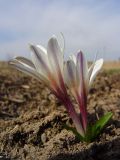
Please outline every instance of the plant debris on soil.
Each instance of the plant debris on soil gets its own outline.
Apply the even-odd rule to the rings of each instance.
[[[98,136],[94,142],[88,144],[79,141],[72,132],[68,131],[63,127],[65,123],[73,125],[71,120],[68,115],[64,107],[55,97],[46,86],[39,82],[33,78],[26,75],[16,70],[11,68],[5,63],[1,62],[0,67],[0,160],[106,160],[106,158],[110,160],[120,160],[120,72],[114,73],[110,73],[106,71],[102,71],[97,77],[90,91],[88,98],[88,118],[90,123],[94,123],[100,117],[109,111],[113,112],[113,117],[106,126],[99,137]],[[77,108],[78,107],[72,95],[71,98]]]

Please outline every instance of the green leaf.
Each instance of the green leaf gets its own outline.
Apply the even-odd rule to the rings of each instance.
[[[95,124],[91,126],[90,124],[87,128],[87,129],[86,133],[84,137],[79,134],[76,129],[65,124],[64,123],[64,128],[66,128],[68,130],[72,131],[76,136],[79,140],[83,142],[83,141],[88,142],[92,142],[100,133],[104,127],[111,118],[113,114],[110,112],[108,112],[108,113],[100,118]]]
[[[90,125],[87,127],[87,129],[84,139],[85,142],[90,142],[94,139],[93,136],[94,138],[93,129],[92,128],[94,127]]]
[[[113,114],[114,113],[109,112],[108,113],[100,118],[92,127],[92,131],[93,137],[96,137],[101,131],[111,118]]]

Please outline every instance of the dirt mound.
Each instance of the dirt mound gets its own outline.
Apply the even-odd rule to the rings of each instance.
[[[89,144],[79,142],[72,132],[67,131],[63,126],[64,123],[71,123],[71,122],[64,107],[51,93],[44,85],[34,79],[23,74],[15,70],[11,69],[6,66],[1,65],[0,78],[0,160],[56,160],[103,160],[107,158],[110,160],[120,160],[120,121],[119,123],[120,115],[120,73],[109,74],[103,71],[97,78],[90,92],[88,99],[88,106],[89,120],[91,124],[98,118],[108,111],[112,111],[114,115],[112,119],[106,127],[102,133],[96,140],[96,141]]]

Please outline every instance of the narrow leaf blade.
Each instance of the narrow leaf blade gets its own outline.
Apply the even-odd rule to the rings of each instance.
[[[101,131],[111,118],[113,114],[114,113],[109,112],[103,116],[94,124],[92,128],[93,136],[95,136],[96,137]]]

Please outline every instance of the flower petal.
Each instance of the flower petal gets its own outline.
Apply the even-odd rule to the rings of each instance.
[[[48,83],[48,81],[41,75],[35,70],[36,69],[32,67],[27,64],[22,62],[19,60],[17,59],[21,59],[23,58],[16,57],[16,58],[10,61],[9,60],[9,64],[13,66],[17,69],[25,73],[26,73],[31,76],[39,80],[40,81],[45,81],[43,82]],[[31,62],[30,61],[26,59],[25,61],[29,62],[27,61]]]
[[[48,56],[52,69],[52,70],[56,72],[60,69],[61,72],[63,72],[63,54],[57,40],[55,36],[53,36],[48,42],[47,50]]]
[[[66,84],[70,89],[75,87],[76,83],[76,68],[74,62],[70,60],[69,60],[65,63],[64,70],[64,79]]]
[[[87,102],[88,86],[88,67],[87,62],[82,52],[80,51],[77,56],[77,69],[80,82],[80,87],[78,95],[79,95],[78,100],[80,108],[81,116],[84,130],[86,131],[87,127],[87,112],[86,110],[87,106]]]
[[[35,45],[30,45],[30,49],[34,52],[31,54],[32,60],[35,66],[37,71],[42,75],[47,78],[47,77],[49,70],[49,63],[47,55],[47,52],[45,48],[39,45],[33,46]]]
[[[35,69],[35,67],[33,63],[31,63],[33,62],[28,59],[23,57],[15,57],[15,59],[22,63],[27,64],[29,66],[30,66]]]
[[[79,53],[78,51],[77,58],[77,79],[79,84],[80,82],[80,88],[83,89],[84,87],[86,94],[88,91],[88,67],[86,59],[83,53],[80,51]]]
[[[73,61],[76,66],[76,56],[74,54],[70,56],[69,59]]]
[[[103,59],[100,59],[96,61],[91,75],[89,83],[89,86],[90,88],[96,76],[100,70],[103,64]]]
[[[55,80],[57,85],[62,89],[60,90],[64,90],[64,91],[66,90],[64,85],[63,78],[63,54],[56,38],[53,36],[48,42],[47,50],[49,62],[50,62],[51,70],[52,76],[53,74],[54,80]]]
[[[97,55],[96,53],[94,60],[92,64],[89,68],[88,71],[88,78],[90,81],[90,79],[93,69],[94,68],[97,56]]]

